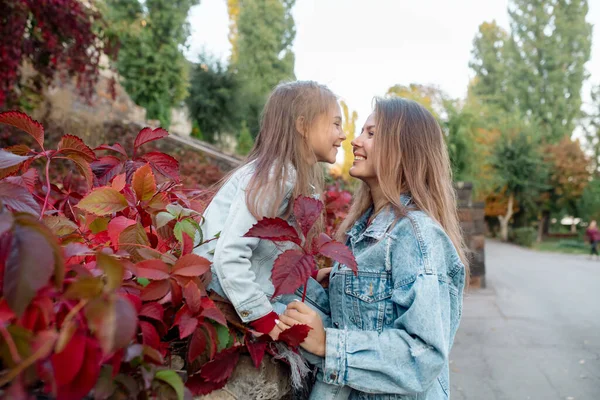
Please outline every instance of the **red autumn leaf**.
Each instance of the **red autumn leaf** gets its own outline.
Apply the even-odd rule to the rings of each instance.
[[[153,130],[147,126],[141,130],[136,137],[134,144],[134,148],[137,152],[137,148],[146,143],[160,139],[168,136],[168,132],[162,128],[157,128]]]
[[[58,145],[57,152],[56,154],[62,154],[68,157],[72,155],[76,155],[80,157],[89,163],[96,160],[96,156],[92,149],[85,144],[82,139],[76,136],[67,134],[62,137]]]
[[[261,364],[265,354],[268,343],[265,341],[253,341],[246,339],[246,347],[249,353],[256,368],[259,368],[260,364]]]
[[[155,259],[141,261],[136,264],[136,276],[139,277],[155,280],[163,280],[169,278],[169,267],[166,263],[161,260]]]
[[[191,254],[194,248],[194,242],[192,238],[185,232],[182,232],[183,244],[182,250],[182,254],[183,256]]]
[[[227,380],[217,383],[208,381],[201,377],[199,373],[190,377],[186,382],[186,386],[194,395],[199,396],[205,395],[222,388],[226,385]]]
[[[215,306],[214,308],[204,308],[201,313],[201,316],[211,319],[216,322],[224,326],[227,326],[227,320],[225,316],[223,314],[220,309]]]
[[[212,382],[219,382],[226,381],[231,375],[237,363],[242,346],[237,346],[225,349],[218,353],[213,360],[205,364],[202,368],[200,374],[202,378]]]
[[[151,323],[144,321],[139,322],[140,329],[142,333],[142,343],[147,346],[157,349],[160,347],[160,338],[156,329]]]
[[[130,293],[126,293],[122,295],[129,300],[134,307],[136,313],[140,314],[143,306],[142,307],[142,302],[141,298],[137,295]],[[153,303],[148,303],[151,304]]]
[[[278,340],[284,342],[293,348],[298,347],[307,337],[309,332],[312,328],[310,326],[301,324],[297,324],[283,331],[279,336]]]
[[[91,188],[93,184],[94,174],[90,163],[84,157],[77,153],[73,153],[66,157],[59,156],[54,158],[65,159],[71,160],[76,166],[79,173],[85,178],[89,188]]]
[[[201,305],[201,294],[199,289],[196,283],[190,280],[183,288],[183,296],[185,299],[189,309],[194,315],[199,312]]]
[[[152,210],[159,211],[164,210],[166,207],[170,202],[170,201],[167,194],[163,192],[160,192],[153,196],[151,200],[147,203],[147,207]]]
[[[57,395],[57,400],[78,400],[83,398],[89,393],[96,383],[100,372],[102,357],[102,352],[97,342],[91,338],[87,338],[86,343],[83,362],[75,378],[69,384],[58,386]]]
[[[0,202],[13,211],[18,212],[24,212],[39,216],[41,209],[40,205],[37,203],[32,195],[25,187],[17,185],[13,183],[5,182],[0,182]]]
[[[209,340],[208,345],[209,343],[209,348],[210,352],[209,357],[211,360],[215,357],[218,346],[219,341],[218,337],[218,333],[214,325],[207,321],[202,321],[201,326],[205,331]]]
[[[154,281],[149,284],[142,290],[141,297],[142,301],[150,301],[160,299],[167,295],[169,291],[170,287],[168,280],[161,280],[157,281]]]
[[[86,255],[90,255],[94,253],[88,246],[82,243],[69,243],[63,247],[64,256],[67,260],[72,257]]]
[[[144,304],[139,312],[139,317],[144,317],[158,321],[163,321],[164,309],[162,305],[156,302],[152,302]]]
[[[150,164],[154,170],[168,178],[172,179],[178,182],[180,178],[179,177],[179,165],[178,161],[174,158],[166,154],[158,152],[151,152],[142,156],[141,159],[142,159]]]
[[[5,324],[6,324],[10,321],[16,317],[14,313],[9,307],[5,299],[1,299],[0,302],[0,323]]]
[[[188,360],[190,363],[192,362],[205,351],[207,345],[207,341],[206,336],[203,330],[198,327],[194,332],[194,333],[190,341],[188,352]]]
[[[51,361],[54,371],[54,376],[58,386],[66,385],[73,381],[73,380],[79,371],[82,365],[85,353],[86,337],[84,334],[78,332],[74,334],[61,353],[54,353],[51,357]]]
[[[283,294],[292,294],[297,289],[304,284],[311,275],[312,271],[317,267],[313,256],[305,254],[298,250],[287,250],[278,257],[275,261],[272,273],[272,279],[275,289],[273,297]]]
[[[174,307],[179,307],[183,302],[183,292],[181,287],[176,280],[172,279],[169,280],[170,285],[171,295],[171,302]]]
[[[189,254],[183,256],[177,261],[172,270],[172,274],[175,275],[191,277],[196,277],[200,276],[209,271],[211,265],[210,261],[206,259],[195,254]]]
[[[91,163],[90,166],[100,185],[104,185],[111,181],[112,179],[123,171],[124,164],[123,161],[116,157],[112,156],[105,156]]]
[[[125,188],[126,182],[126,175],[127,174],[123,173],[114,177],[111,184],[112,188],[119,192],[123,190]]]
[[[133,175],[132,182],[132,187],[136,194],[138,201],[147,201],[151,199],[156,192],[156,182],[151,167],[147,164],[137,169]]]
[[[9,111],[0,113],[0,122],[17,128],[31,135],[43,149],[44,135],[44,128],[39,122],[32,119],[27,115],[21,112],[17,111]]]
[[[21,164],[33,156],[23,156],[19,155],[0,149],[0,169],[4,169],[16,166]]]
[[[177,313],[175,317],[174,324],[178,326],[180,334],[180,340],[188,336],[193,333],[196,328],[198,324],[198,319],[193,316],[189,309],[187,305],[184,305]]]
[[[7,177],[4,181],[16,184],[20,186],[25,186],[31,194],[34,192],[36,185],[39,179],[38,171],[34,168],[30,168],[24,173],[19,176]]]
[[[302,234],[306,237],[311,228],[321,215],[323,208],[323,204],[321,201],[305,196],[300,196],[294,200],[294,216],[301,228]]]
[[[280,218],[263,218],[251,227],[249,231],[243,237],[252,237],[269,240],[277,242],[282,241],[290,241],[301,246],[302,242],[297,231],[284,220]]]
[[[98,147],[94,150],[111,150],[119,153],[127,157],[127,154],[125,150],[119,143],[115,143],[114,145],[107,145],[105,144]]]
[[[136,220],[129,219],[123,216],[119,216],[110,220],[107,229],[109,237],[113,246],[118,244],[120,234],[128,227],[136,224]]]
[[[358,271],[357,266],[356,260],[354,256],[348,247],[343,244],[336,241],[329,241],[318,248],[319,253],[350,268],[356,275]]]

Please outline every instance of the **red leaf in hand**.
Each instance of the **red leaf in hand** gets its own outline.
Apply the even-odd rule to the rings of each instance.
[[[134,144],[134,149],[137,150],[137,148],[146,143],[160,139],[168,136],[168,132],[162,128],[157,128],[153,130],[147,126],[141,130],[136,137]]]
[[[313,256],[305,254],[298,250],[287,250],[278,257],[275,261],[272,273],[272,279],[275,289],[273,297],[283,294],[292,294],[297,289],[304,284],[311,275],[312,271],[317,267]]]
[[[312,328],[307,325],[297,324],[283,331],[279,336],[278,340],[284,342],[290,346],[294,348],[299,346],[307,337],[309,332]]]
[[[264,357],[268,343],[269,342],[263,341],[250,341],[247,336],[246,342],[246,346],[249,353],[256,368],[260,368],[259,367]]]
[[[305,196],[300,196],[294,200],[294,216],[301,228],[303,235],[306,237],[311,228],[321,215],[323,208],[323,204],[321,201]]]
[[[141,159],[142,159],[150,164],[154,170],[168,178],[172,179],[178,182],[180,178],[179,177],[179,165],[178,161],[174,158],[166,154],[158,152],[151,152],[142,156]]]
[[[148,260],[143,260],[136,264],[136,276],[154,280],[163,280],[169,278],[169,267],[164,261],[156,259],[152,259]]]
[[[0,113],[0,122],[17,128],[31,135],[43,149],[44,135],[44,128],[39,122],[32,119],[26,114],[18,111],[8,111]]]
[[[336,261],[350,268],[356,275],[358,270],[356,260],[354,256],[349,248],[343,244],[336,241],[331,241],[326,243],[319,247],[318,252],[323,255]]]
[[[82,365],[85,353],[86,340],[86,336],[80,333],[75,333],[65,347],[60,353],[54,353],[51,357],[51,361],[54,372],[55,379],[58,386],[66,385],[73,381],[73,380],[79,371]]]
[[[190,363],[192,362],[205,351],[207,344],[206,336],[203,330],[199,328],[197,328],[194,333],[192,337],[189,345],[188,356],[188,360]]]
[[[290,241],[300,246],[302,243],[297,231],[284,220],[280,218],[263,218],[251,227],[249,231],[243,237],[252,237],[274,241],[276,242],[281,241]]]
[[[142,338],[143,344],[151,347],[155,349],[159,349],[160,345],[160,338],[156,329],[153,325],[148,322],[144,321],[140,321],[139,324],[142,334]]]
[[[191,277],[197,277],[204,274],[209,270],[211,265],[210,261],[206,259],[195,254],[188,254],[180,258],[175,264],[172,270],[172,274],[175,275]]]
[[[214,359],[203,366],[200,373],[201,377],[212,382],[219,382],[226,381],[231,375],[237,363],[242,346],[237,346],[222,350],[216,355]]]

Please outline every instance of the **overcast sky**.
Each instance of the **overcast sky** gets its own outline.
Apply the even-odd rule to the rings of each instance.
[[[389,87],[395,84],[407,85],[413,83],[436,85],[453,97],[463,97],[472,74],[468,67],[473,39],[481,22],[494,20],[508,30],[507,0],[296,0],[294,15],[297,32],[294,47],[296,60],[295,73],[297,78],[314,80],[327,85],[359,114],[360,126],[371,111],[372,97],[385,94]],[[197,62],[197,55],[204,50],[226,61],[230,52],[226,0],[202,0],[201,4],[192,8],[190,15],[192,34],[189,40],[188,59]],[[584,86],[584,101],[588,100],[591,83],[600,84],[600,28],[594,28],[591,61],[585,66],[592,76]],[[600,26],[600,0],[589,0],[588,22]]]

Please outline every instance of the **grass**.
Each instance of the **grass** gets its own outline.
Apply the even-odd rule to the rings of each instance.
[[[567,254],[589,254],[590,250],[589,244],[582,241],[574,240],[548,240],[541,243],[534,243],[533,249],[540,251],[547,252],[553,252]]]

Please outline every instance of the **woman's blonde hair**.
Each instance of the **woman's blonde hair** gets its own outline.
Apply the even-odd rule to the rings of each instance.
[[[309,196],[322,193],[323,170],[314,160],[315,156],[308,140],[308,135],[298,131],[298,122],[304,133],[309,132],[322,117],[326,117],[334,111],[338,99],[333,92],[325,86],[312,81],[295,81],[280,84],[272,91],[263,109],[260,131],[244,165],[254,162],[254,172],[246,190],[246,202],[249,210],[256,219],[264,217],[275,217],[286,194],[286,181],[291,180],[294,184],[290,199],[292,200],[301,195]],[[226,176],[221,184],[234,174],[237,169]],[[293,201],[290,201],[286,214],[292,209]],[[267,195],[271,198],[269,202],[264,202]]]
[[[427,109],[414,101],[396,97],[375,100],[375,109],[376,124],[372,155],[375,163],[376,173],[381,190],[388,204],[392,206],[398,217],[406,216],[407,210],[400,201],[401,194],[409,194],[416,208],[426,213],[441,225],[453,243],[460,258],[468,271],[468,263],[465,246],[458,219],[456,197],[452,182],[452,175],[449,158],[442,131],[437,121]],[[338,239],[345,241],[346,233],[353,225],[368,209],[373,204],[368,185],[363,182],[354,197],[354,201],[347,217],[340,226],[337,232]]]

